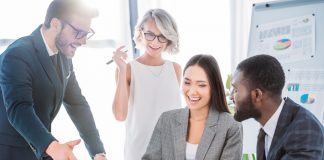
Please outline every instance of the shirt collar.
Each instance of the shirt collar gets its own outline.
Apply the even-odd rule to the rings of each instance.
[[[266,123],[263,127],[262,127],[266,134],[272,138],[273,138],[275,130],[276,130],[277,123],[281,112],[285,101],[283,98],[279,106],[276,111]]]
[[[46,49],[50,57],[51,56],[59,53],[57,52],[59,51],[55,52],[50,48],[49,47],[45,40],[44,35],[42,30],[42,26],[40,29],[40,30],[43,41],[46,47]]]

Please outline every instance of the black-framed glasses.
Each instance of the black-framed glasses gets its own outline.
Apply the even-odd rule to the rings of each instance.
[[[76,32],[75,39],[81,39],[85,37],[87,38],[85,39],[90,39],[95,33],[95,31],[94,30],[90,28],[91,29],[87,32],[88,31],[85,31],[78,29],[68,22],[66,21],[61,21],[63,24],[67,24],[68,25]]]
[[[144,36],[147,41],[153,41],[157,36],[158,41],[161,43],[167,43],[168,41],[169,40],[162,35],[155,35],[154,33],[150,32],[144,32]]]

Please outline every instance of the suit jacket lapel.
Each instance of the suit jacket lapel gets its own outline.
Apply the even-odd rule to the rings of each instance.
[[[32,40],[35,48],[37,52],[36,53],[38,59],[47,74],[47,75],[53,84],[57,83],[59,79],[57,75],[56,77],[56,72],[55,68],[52,64],[52,62],[48,54],[46,47],[44,43],[40,32],[41,26],[39,26],[32,34]]]
[[[173,122],[172,129],[173,140],[175,152],[175,160],[184,160],[185,158],[186,141],[188,124],[189,110],[190,109],[186,108],[185,109],[178,113],[178,115],[176,115],[176,120],[174,124]]]
[[[291,107],[291,103],[293,103],[289,98],[285,98],[285,102],[282,110],[279,117],[274,135],[269,151],[267,160],[268,159],[273,159],[270,157],[274,156],[274,148],[276,148],[275,146],[280,144],[280,139],[286,131],[287,127],[292,120],[294,115],[296,114],[296,110],[295,110]]]
[[[59,103],[63,92],[62,88],[63,89],[61,81],[57,74],[55,67],[53,65],[51,60],[49,56],[45,45],[40,32],[41,26],[41,25],[32,33],[31,38],[32,36],[32,41],[36,50],[36,55],[40,62],[49,79],[52,83],[54,86],[56,90],[56,93],[55,102],[58,102],[54,105],[59,105]]]
[[[219,112],[214,109],[211,107],[209,111],[208,117],[203,134],[200,141],[196,154],[196,160],[202,160],[204,159],[209,148],[216,134],[217,128],[218,130],[217,125],[219,117]]]

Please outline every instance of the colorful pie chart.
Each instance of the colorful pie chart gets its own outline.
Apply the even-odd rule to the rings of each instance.
[[[304,104],[311,104],[315,102],[316,95],[314,94],[303,94],[300,98],[300,102]]]
[[[275,42],[274,46],[272,47],[276,50],[283,50],[289,48],[291,45],[291,40],[287,38],[282,38],[284,39],[281,39]]]

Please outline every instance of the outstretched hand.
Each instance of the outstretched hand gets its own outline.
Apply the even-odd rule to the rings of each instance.
[[[51,142],[47,149],[46,148],[46,153],[54,159],[52,160],[77,160],[77,159],[73,153],[73,149],[76,145],[80,144],[81,140],[79,139],[77,140],[75,140],[67,142],[63,144],[60,143],[56,141]]]

